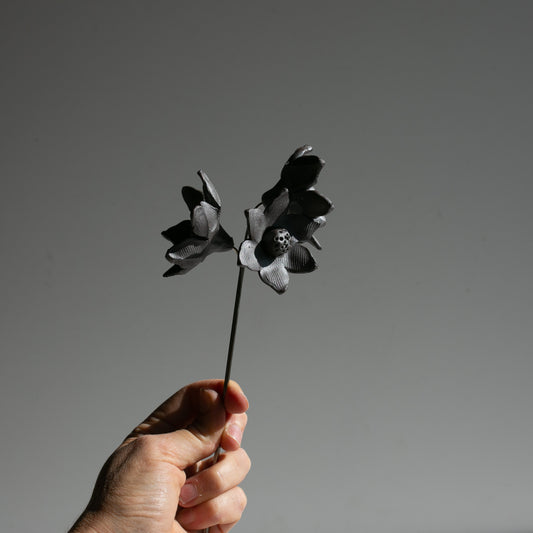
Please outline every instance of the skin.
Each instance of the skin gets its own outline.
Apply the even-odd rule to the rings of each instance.
[[[160,406],[126,438],[105,463],[99,475],[89,504],[69,533],[191,533],[210,527],[210,533],[226,533],[238,522],[246,504],[246,497],[239,485],[250,469],[250,460],[240,445],[247,418],[248,401],[237,383],[229,382],[223,407],[221,399],[223,380],[205,380],[188,385],[173,395]],[[219,445],[225,450],[215,465],[209,458]]]

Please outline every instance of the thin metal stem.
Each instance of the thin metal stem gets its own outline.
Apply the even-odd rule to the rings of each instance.
[[[228,384],[230,380],[234,349],[237,326],[239,314],[240,304],[245,267],[240,266],[239,271],[234,306],[229,344],[227,356],[223,390],[221,399],[224,406]],[[220,445],[215,452],[213,458],[213,464],[217,463],[222,449]],[[202,533],[209,533],[209,528],[205,528]]]
[[[223,403],[224,402],[230,377],[233,357],[235,340],[238,320],[244,275],[245,267],[239,267],[238,281],[236,290],[232,322],[227,358],[222,399]]]

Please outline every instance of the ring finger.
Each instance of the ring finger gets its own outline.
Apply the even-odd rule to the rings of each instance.
[[[177,514],[177,519],[181,526],[188,531],[193,530],[195,531],[222,524],[222,530],[227,530],[238,521],[239,521],[246,505],[246,497],[244,491],[239,487],[235,487],[210,500],[204,502],[194,507],[180,510]]]

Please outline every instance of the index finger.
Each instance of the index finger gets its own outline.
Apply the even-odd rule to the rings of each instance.
[[[203,404],[202,398],[205,390],[212,390],[216,392],[221,400],[224,387],[224,381],[220,379],[198,381],[186,386],[170,397],[149,415],[134,431],[130,436],[141,434],[147,434],[166,433],[187,427],[192,424],[197,417],[202,414]],[[235,381],[229,380],[224,401],[225,410],[230,414],[237,414],[244,413],[249,407],[248,401],[241,388]]]

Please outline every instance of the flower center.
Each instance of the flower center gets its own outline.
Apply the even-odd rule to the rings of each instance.
[[[291,235],[285,228],[271,228],[264,233],[262,243],[265,250],[271,255],[275,257],[281,256],[287,252],[291,245]]]

